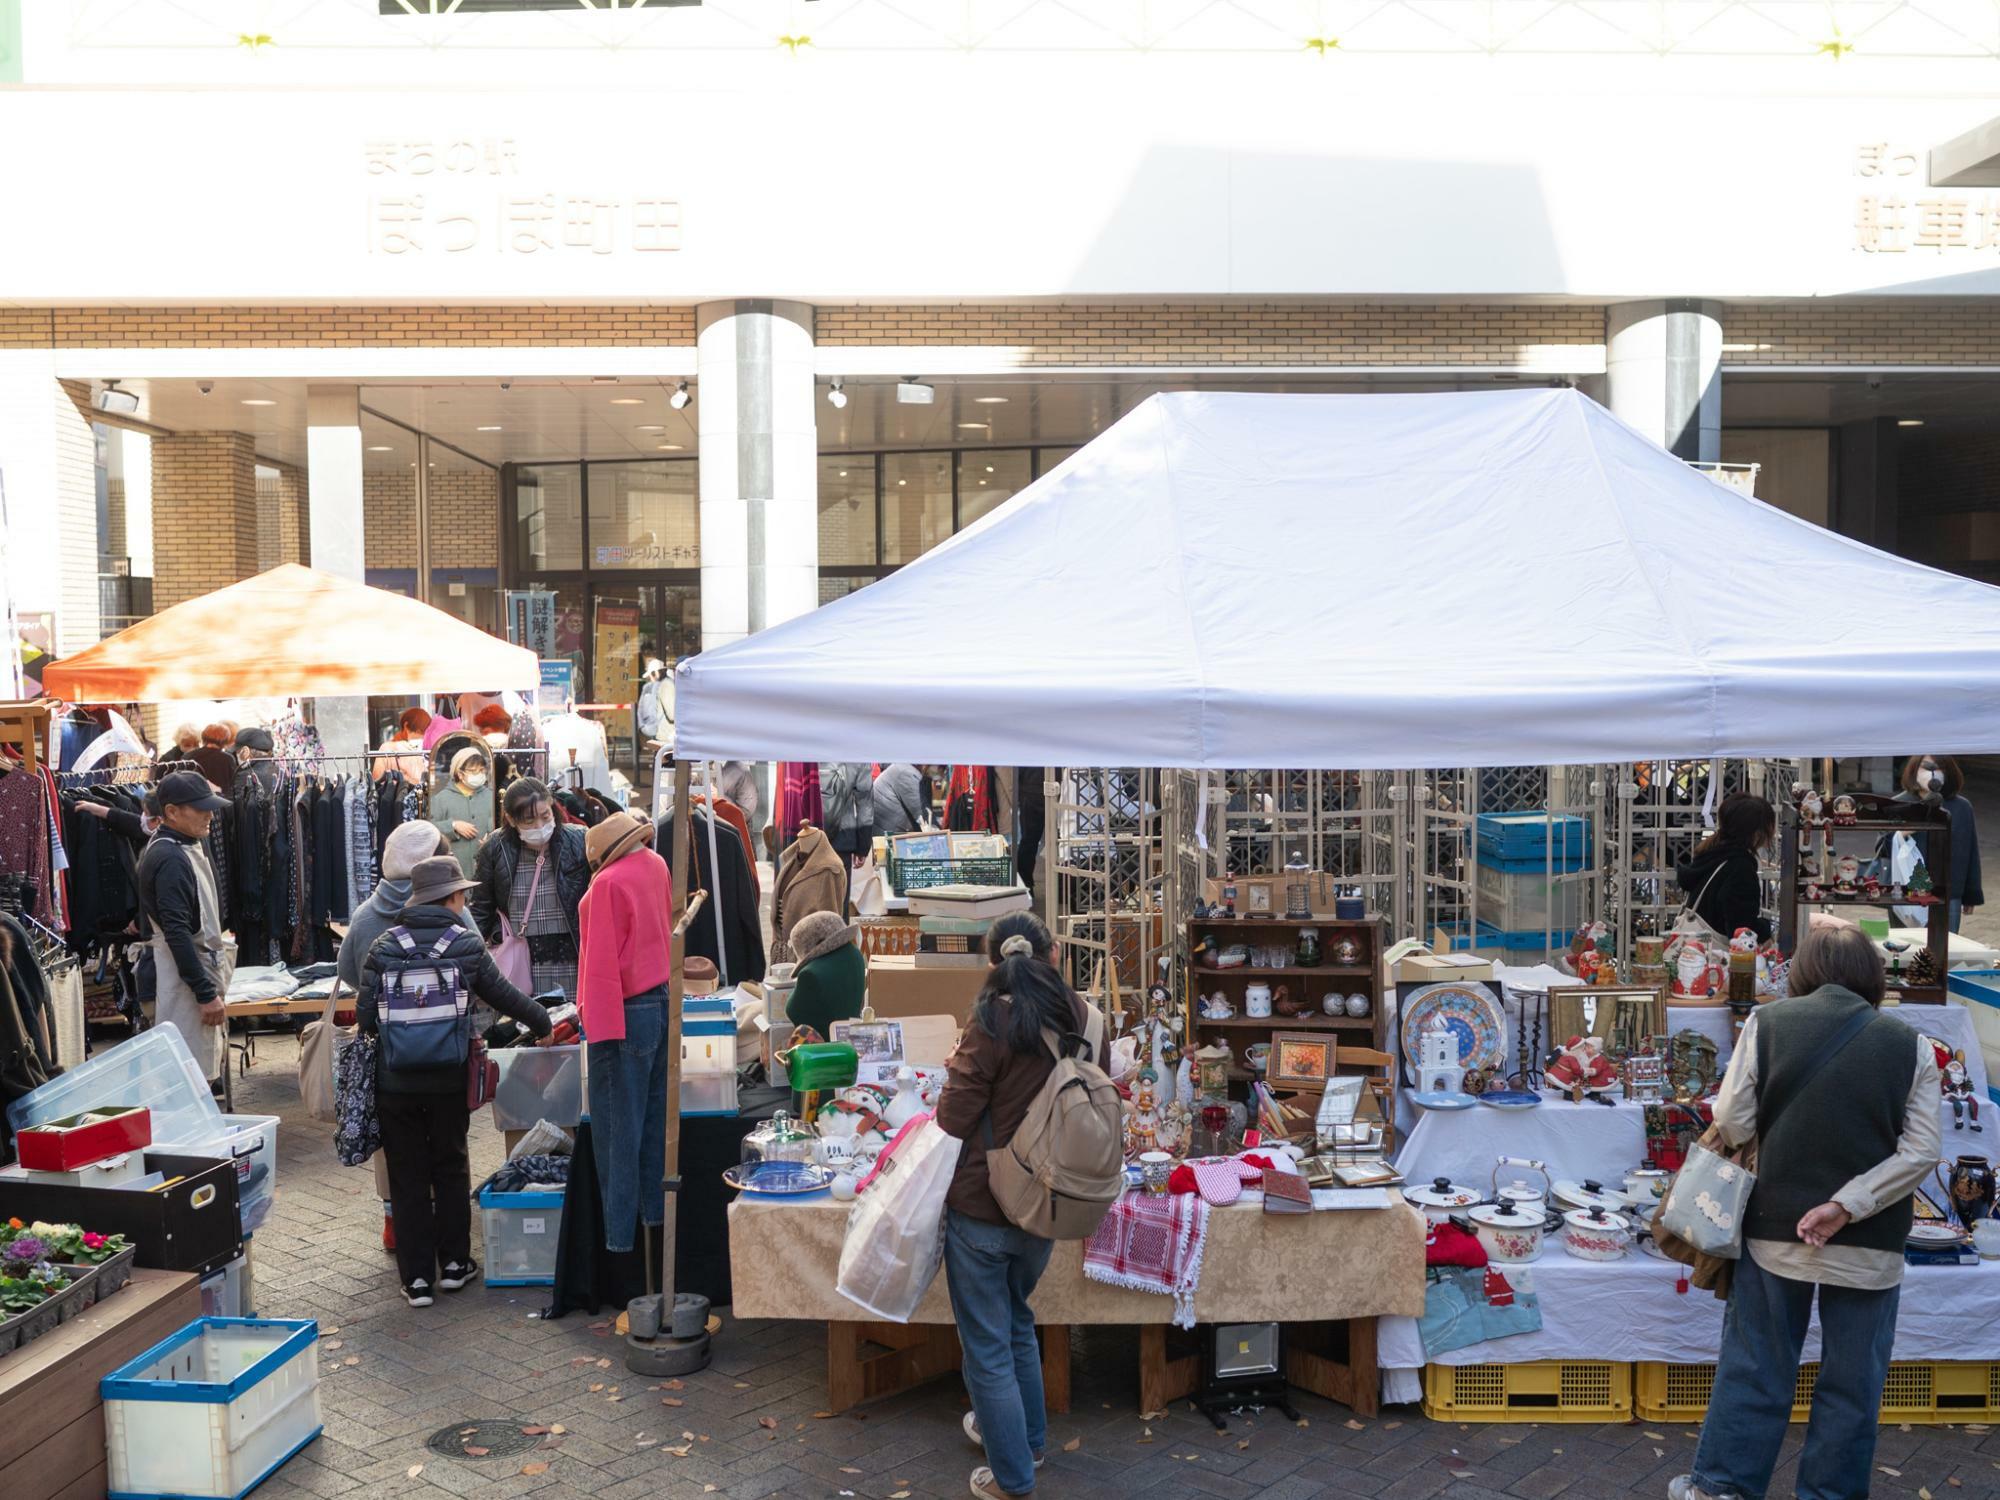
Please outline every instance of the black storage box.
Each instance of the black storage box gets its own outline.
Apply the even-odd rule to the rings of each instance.
[[[0,1179],[0,1218],[15,1217],[27,1222],[74,1223],[91,1232],[122,1234],[136,1246],[138,1267],[205,1273],[226,1265],[242,1252],[236,1169],[233,1161],[149,1151],[144,1154],[146,1172],[164,1172],[171,1185],[155,1190],[73,1186]]]

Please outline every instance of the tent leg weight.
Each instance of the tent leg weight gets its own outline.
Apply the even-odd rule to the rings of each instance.
[[[672,1338],[680,1340],[692,1339],[706,1332],[711,1303],[707,1297],[692,1293],[677,1293],[674,1298],[668,1331]]]
[[[698,1371],[708,1366],[711,1356],[710,1337],[705,1330],[696,1337],[685,1339],[663,1337],[649,1341],[627,1336],[626,1367],[635,1374],[651,1376],[679,1376]]]

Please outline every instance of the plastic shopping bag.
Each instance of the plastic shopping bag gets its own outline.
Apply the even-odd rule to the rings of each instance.
[[[1906,833],[1898,832],[1893,837],[1890,855],[1890,878],[1893,883],[1907,888],[1917,868],[1926,864],[1922,852],[1914,839]],[[1898,905],[1891,910],[1900,925],[1918,927],[1925,926],[1929,919],[1928,909],[1919,905]]]
[[[905,1124],[883,1152],[873,1172],[861,1183],[859,1196],[848,1218],[838,1269],[837,1290],[873,1316],[898,1323],[908,1323],[942,1264],[945,1207],[962,1143],[939,1128],[931,1114],[921,1114]]]

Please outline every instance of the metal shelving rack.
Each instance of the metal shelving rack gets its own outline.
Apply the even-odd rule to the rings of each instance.
[[[1080,992],[1109,996],[1114,962],[1116,982],[1128,1012],[1136,1011],[1138,998],[1159,976],[1159,960],[1167,944],[1163,899],[1166,880],[1161,773],[1151,768],[1052,768],[1045,773],[1050,841],[1048,909],[1068,981]]]

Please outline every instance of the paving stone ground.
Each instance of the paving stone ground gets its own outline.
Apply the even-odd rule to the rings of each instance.
[[[266,1037],[237,1093],[240,1110],[280,1115],[280,1188],[272,1216],[253,1242],[258,1312],[321,1320],[324,1434],[259,1491],[259,1500],[336,1496],[534,1495],[549,1500],[649,1500],[653,1497],[860,1497],[901,1500],[964,1496],[975,1458],[959,1430],[964,1390],[951,1378],[847,1414],[825,1417],[823,1328],[801,1322],[725,1322],[710,1368],[669,1391],[626,1370],[607,1325],[579,1315],[544,1323],[538,1289],[470,1289],[421,1311],[401,1303],[391,1259],[381,1251],[371,1173],[337,1166],[329,1129],[302,1114],[296,1087],[296,1044]],[[1465,1426],[1427,1422],[1415,1407],[1364,1419],[1312,1397],[1299,1399],[1300,1427],[1274,1412],[1238,1420],[1224,1437],[1184,1405],[1149,1423],[1137,1417],[1136,1340],[1127,1330],[1080,1330],[1074,1348],[1074,1411],[1055,1420],[1040,1495],[1183,1497],[1450,1499],[1587,1500],[1664,1496],[1667,1478],[1686,1469],[1696,1429],[1663,1425]],[[1882,1430],[1873,1493],[1947,1500],[2000,1495],[2000,1432],[1923,1427]],[[432,1433],[488,1417],[565,1427],[557,1446],[506,1459],[445,1458],[424,1448]],[[499,1136],[483,1118],[473,1128],[475,1180],[501,1160]],[[1790,1495],[1796,1429],[1771,1494]]]

